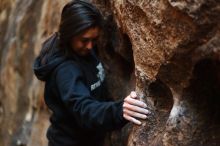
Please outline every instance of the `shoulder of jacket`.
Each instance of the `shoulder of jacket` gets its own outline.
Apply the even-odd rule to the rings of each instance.
[[[62,71],[66,71],[69,72],[67,71],[73,72],[71,71],[78,72],[80,75],[82,72],[79,64],[73,60],[65,60],[65,61],[61,63],[54,69],[53,74],[55,74],[55,76],[58,72]]]

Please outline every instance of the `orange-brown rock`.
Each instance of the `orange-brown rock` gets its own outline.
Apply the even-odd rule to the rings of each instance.
[[[220,144],[220,59],[220,4],[219,0],[144,0],[92,0],[101,10],[106,20],[105,27],[99,47],[99,54],[105,64],[109,88],[113,97],[122,98],[132,90],[136,90],[142,100],[146,102],[151,113],[141,126],[128,125],[120,131],[114,132],[107,141],[108,145],[121,146],[168,146],[172,145],[191,146],[216,146]],[[59,22],[61,9],[68,0],[19,0],[15,1],[9,0],[1,0],[0,5],[0,86],[0,145],[4,146],[15,145],[25,145],[30,146],[47,145],[45,133],[48,126],[48,111],[43,104],[43,84],[34,77],[32,70],[33,59],[39,53],[43,40],[56,31]]]

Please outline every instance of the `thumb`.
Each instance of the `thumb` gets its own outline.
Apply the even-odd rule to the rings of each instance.
[[[132,91],[130,94],[131,98],[137,98],[137,95],[135,91]]]

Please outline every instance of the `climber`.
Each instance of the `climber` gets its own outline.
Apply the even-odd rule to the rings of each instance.
[[[105,84],[105,76],[103,67],[101,63],[98,59],[95,52],[96,42],[102,29],[103,17],[95,6],[88,2],[78,0],[71,1],[64,6],[61,15],[61,20],[58,32],[53,35],[43,43],[41,51],[39,55],[35,60],[33,68],[34,72],[38,79],[45,82],[44,95],[45,103],[52,112],[50,119],[51,124],[47,131],[47,135],[49,146],[103,146],[104,137],[106,132],[121,128],[129,121],[139,125],[141,124],[141,119],[146,119],[147,115],[149,112],[146,108],[146,104],[139,100],[135,92],[133,91],[124,99],[116,101],[110,100],[106,98],[107,90]]]

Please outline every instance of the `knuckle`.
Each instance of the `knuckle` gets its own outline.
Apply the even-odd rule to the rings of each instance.
[[[125,108],[126,108],[126,103],[123,103],[122,107]]]
[[[126,108],[131,108],[131,105],[129,103],[125,103]]]
[[[125,98],[124,101],[127,102],[128,102],[128,98]]]
[[[127,114],[127,110],[125,108],[123,111],[124,114]]]
[[[125,103],[123,103],[122,107],[124,108],[125,107]]]

